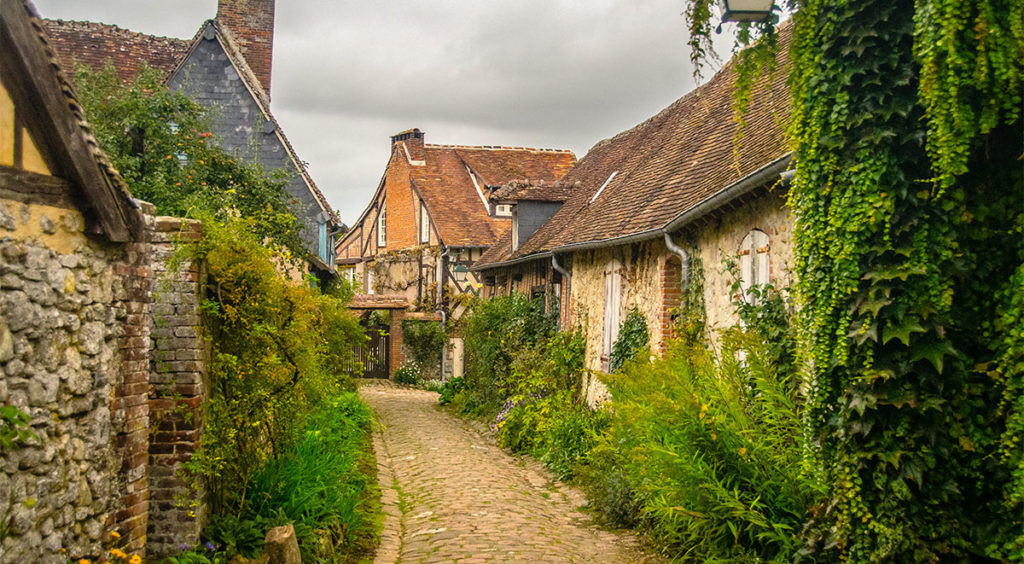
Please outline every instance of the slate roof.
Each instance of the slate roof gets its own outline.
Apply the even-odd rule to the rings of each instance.
[[[513,147],[434,145],[426,144],[424,148],[424,165],[410,167],[410,182],[423,199],[444,244],[448,246],[481,247],[492,245],[499,234],[508,224],[508,220],[490,217],[471,174],[476,174],[480,190],[487,196],[489,186],[498,186],[515,179],[555,182],[577,162],[572,151]]]
[[[296,169],[324,211],[333,214],[329,203],[313,179],[270,110],[269,98],[242,54],[232,33],[213,19],[204,23],[192,39],[186,40],[148,35],[101,23],[82,21],[42,20],[52,37],[55,50],[64,67],[74,69],[79,63],[98,70],[108,61],[112,61],[120,79],[130,81],[145,62],[162,73],[166,81],[184,64],[188,56],[202,38],[208,27],[213,26],[226,52],[268,121],[273,124]]]
[[[88,201],[100,210],[99,219],[110,240],[126,242],[141,229],[141,216],[126,184],[98,143],[85,117],[74,88],[61,64],[45,25],[30,2],[23,0],[3,0],[3,19],[17,51],[25,47],[19,54],[28,69],[27,81],[37,81],[38,90],[49,90],[60,103],[52,104],[48,92],[36,92],[42,97],[39,101],[45,112],[60,115],[51,115],[62,144],[69,151],[82,150],[88,153],[88,160],[95,164],[85,169],[76,169],[73,160],[66,165],[79,181]],[[24,36],[16,32],[13,27],[24,23],[30,27],[31,35]],[[19,37],[30,37],[32,45],[18,45]],[[65,126],[68,121],[74,126],[71,130]]]
[[[114,66],[120,79],[127,82],[135,76],[144,62],[162,73],[165,79],[175,69],[190,47],[190,41],[181,39],[155,36],[135,32],[112,25],[93,22],[43,19],[42,23],[51,39],[51,43],[65,69],[73,75],[79,64],[98,70],[109,60]]]
[[[736,76],[734,63],[730,62],[708,82],[687,94],[653,117],[631,129],[596,144],[562,181],[580,183],[561,209],[513,254],[509,238],[503,238],[485,253],[474,269],[485,269],[561,248],[566,251],[570,246],[607,241],[610,245],[619,237],[655,232],[683,213],[764,166],[785,157],[790,152],[784,126],[789,120],[790,98],[786,82],[791,25],[784,25],[779,31],[779,52],[774,73],[764,72],[753,87],[746,115],[747,125],[738,148],[734,143],[737,127],[734,117],[732,93]]]

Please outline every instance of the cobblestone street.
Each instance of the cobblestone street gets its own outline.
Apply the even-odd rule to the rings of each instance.
[[[391,387],[384,383],[370,383],[360,386],[360,393],[376,412],[379,424],[374,438],[385,514],[384,530],[376,562],[659,562],[641,551],[633,535],[598,529],[590,517],[577,508],[586,501],[581,492],[556,483],[537,461],[510,456],[467,421],[459,420],[438,408],[437,393]]]

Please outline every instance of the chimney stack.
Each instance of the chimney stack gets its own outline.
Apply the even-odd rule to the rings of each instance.
[[[247,63],[256,76],[269,99],[270,95],[274,24],[275,0],[218,0],[217,21],[231,31]]]
[[[417,128],[407,130],[391,136],[392,149],[397,142],[402,142],[408,152],[409,159],[415,161],[420,161],[424,160],[424,133]]]

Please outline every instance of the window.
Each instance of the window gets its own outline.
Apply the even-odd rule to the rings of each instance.
[[[420,201],[420,222],[419,243],[429,243],[430,239],[430,217],[424,202]]]
[[[378,217],[377,228],[377,246],[382,248],[386,246],[386,210],[384,205],[382,202],[380,213]]]
[[[507,204],[495,205],[495,215],[502,217],[512,217],[512,206]]]
[[[621,275],[619,271],[619,262],[613,260],[607,266],[604,273],[605,297],[605,303],[603,335],[602,369],[607,373],[610,369],[610,357],[613,346],[618,337],[620,325],[621,293]]]
[[[514,207],[511,213],[512,217],[511,242],[511,248],[514,252],[519,248],[519,234],[518,215],[517,211]]]
[[[740,245],[739,251],[740,285],[743,299],[748,303],[754,303],[760,296],[760,292],[757,288],[770,282],[770,268],[769,255],[770,243],[768,235],[760,230],[754,229],[745,236]]]
[[[319,254],[320,258],[326,262],[330,262],[330,249],[328,243],[328,237],[327,222],[320,222],[318,225],[318,234]]]

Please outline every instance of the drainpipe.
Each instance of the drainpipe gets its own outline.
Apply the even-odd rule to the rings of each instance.
[[[439,287],[439,297],[444,297],[445,280],[447,273],[447,269],[445,265],[446,259],[450,251],[449,247],[445,246],[444,250],[440,256],[441,275]],[[441,359],[440,378],[442,382],[445,381],[445,362],[447,342],[447,334],[446,336],[446,345],[442,348]],[[438,310],[441,315],[442,331],[446,330],[446,324],[447,314],[443,306]]]
[[[681,260],[682,272],[681,289],[685,292],[688,288],[690,276],[690,259],[687,251],[674,243],[670,233],[666,232],[665,231],[664,236],[665,243],[668,249],[679,256]]]
[[[566,293],[570,291],[571,285],[571,275],[568,270],[561,266],[558,260],[557,254],[553,253],[551,256],[553,269],[560,273],[565,278],[565,284],[563,284],[562,296],[560,296],[559,305],[559,326],[561,325],[562,305],[562,297],[566,295]]]

